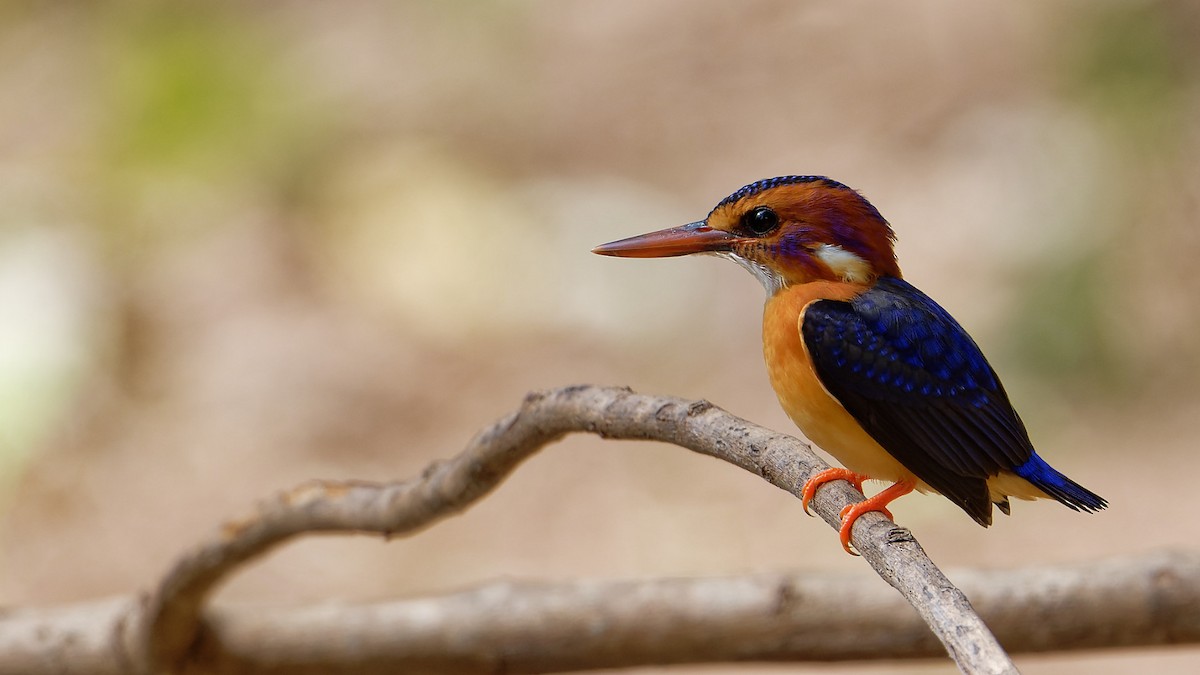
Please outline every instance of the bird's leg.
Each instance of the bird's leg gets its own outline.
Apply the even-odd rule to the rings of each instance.
[[[899,481],[877,494],[859,503],[847,505],[841,512],[842,524],[839,531],[841,543],[846,551],[852,555],[859,555],[850,548],[850,540],[854,522],[862,515],[870,511],[880,511],[890,519],[894,520],[891,513],[886,507],[891,502],[915,490],[915,483],[911,481]]]
[[[816,474],[805,483],[802,496],[802,507],[806,514],[812,515],[808,510],[808,504],[815,495],[816,491],[821,485],[834,480],[845,480],[861,492],[863,482],[870,477],[841,468],[830,468]]]

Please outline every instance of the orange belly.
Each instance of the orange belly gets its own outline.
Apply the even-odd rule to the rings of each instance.
[[[765,307],[763,329],[764,355],[771,383],[783,408],[808,439],[830,454],[850,470],[879,480],[915,482],[918,492],[938,492],[918,478],[878,444],[828,391],[818,378],[800,333],[800,322],[808,305],[819,299],[849,300],[865,290],[865,285],[818,281],[784,288],[769,299]],[[989,490],[994,501],[1002,501],[1008,496],[1024,499],[1049,498],[1044,492],[1017,475],[1005,472],[988,479]]]
[[[875,479],[891,481],[915,481],[918,490],[928,492],[932,490],[881,447],[825,388],[817,377],[800,333],[800,321],[806,308],[811,302],[821,299],[847,300],[866,290],[863,285],[819,281],[787,287],[770,298],[765,306],[763,327],[764,355],[770,380],[784,410],[810,440],[834,457],[848,469]]]

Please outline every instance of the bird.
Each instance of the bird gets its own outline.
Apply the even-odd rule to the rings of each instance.
[[[820,486],[832,480],[846,480],[860,491],[865,480],[883,480],[892,483],[876,495],[842,509],[839,537],[844,549],[852,555],[851,536],[854,523],[864,512],[879,511],[894,521],[887,505],[910,492],[942,494],[985,528],[992,524],[993,506],[1010,515],[1010,499],[1053,499],[1076,511],[1095,512],[1107,507],[1106,501],[1050,466],[1036,451],[998,376],[973,339],[943,307],[903,278],[896,255],[894,230],[877,209],[856,190],[822,175],[789,175],[751,182],[723,199],[702,220],[596,246],[593,253],[626,258],[650,258],[705,254],[731,259],[750,272],[767,290],[762,329],[763,351],[769,379],[784,411],[807,437],[846,467],[823,470],[806,481],[802,495],[804,511]]]

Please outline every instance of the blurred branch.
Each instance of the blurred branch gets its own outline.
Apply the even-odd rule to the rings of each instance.
[[[323,605],[293,610],[212,609],[205,613],[204,624],[185,672],[262,674],[288,672],[365,675],[404,672],[441,673],[539,673],[684,663],[878,660],[937,657],[945,650],[903,599],[882,587],[847,575],[783,574],[720,578],[577,582],[560,584],[498,583],[439,597],[360,605]],[[998,636],[1011,652],[1042,652],[1200,642],[1200,554],[1158,553],[1077,565],[1002,571],[959,571],[955,574]],[[144,607],[131,599],[118,599],[56,610],[22,610],[0,618],[0,672],[28,674],[74,672],[102,675],[129,672],[110,643],[122,625],[135,620]]]
[[[733,463],[798,496],[805,480],[826,466],[803,442],[749,423],[705,402],[639,395],[626,389],[576,386],[530,395],[519,409],[476,436],[458,457],[433,464],[414,480],[385,484],[313,482],[265,501],[254,515],[225,526],[218,535],[184,555],[137,613],[121,624],[118,638],[129,664],[145,672],[171,671],[195,657],[202,642],[205,604],[214,587],[242,564],[299,534],[353,532],[393,536],[411,533],[462,510],[495,488],[520,462],[567,433],[584,431],[614,438],[652,439],[668,442]],[[852,542],[874,569],[912,604],[962,670],[973,673],[1015,672],[1014,666],[962,594],[928,558],[909,532],[875,512],[859,519]],[[818,492],[812,506],[834,528],[838,527],[840,508],[863,498],[845,482],[837,482]]]
[[[253,517],[227,525],[220,536],[185,555],[154,593],[133,637],[135,662],[144,661],[156,672],[186,662],[201,628],[204,603],[215,585],[244,562],[299,534],[327,532],[366,532],[392,536],[411,533],[464,509],[496,486],[522,461],[567,433],[585,431],[612,438],[661,440],[731,462],[798,496],[806,479],[826,466],[804,443],[739,419],[706,402],[634,394],[630,389],[575,386],[529,395],[518,410],[477,435],[463,452],[449,461],[434,463],[416,480],[389,484],[315,482],[282,494],[264,504]],[[1015,673],[1015,667],[962,594],[927,557],[910,533],[875,512],[861,519],[852,541],[868,562],[913,605],[963,671],[974,673]],[[863,497],[844,482],[835,489],[819,491],[814,510],[836,529],[841,508]]]

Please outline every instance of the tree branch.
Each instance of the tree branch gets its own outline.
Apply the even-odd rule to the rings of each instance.
[[[315,651],[311,646],[318,635],[333,663],[350,663],[362,639],[383,647],[378,653],[407,655],[388,672],[541,673],[660,664],[766,661],[827,661],[923,658],[944,655],[943,647],[903,599],[879,585],[867,585],[852,576],[790,574],[707,579],[583,582],[557,585],[500,583],[440,598],[359,607],[349,612],[327,607],[255,617],[217,616],[202,643],[201,653],[215,656],[212,666],[258,667]],[[1009,649],[1031,652],[1200,641],[1200,554],[1160,554],[1085,564],[1009,571],[961,572],[964,583]],[[265,642],[268,634],[278,638],[277,645]]]
[[[808,477],[826,466],[800,441],[750,424],[704,402],[638,395],[627,390],[584,386],[530,395],[520,409],[478,435],[458,457],[431,465],[420,477],[397,484],[311,482],[263,503],[254,515],[224,527],[217,537],[185,554],[151,596],[51,610],[14,611],[0,617],[0,674],[182,672],[234,673],[541,672],[652,664],[728,661],[823,660],[928,657],[948,649],[965,672],[1014,672],[1011,663],[958,590],[929,561],[908,532],[875,513],[863,517],[854,531],[854,544],[878,572],[918,609],[920,620],[892,593],[839,577],[758,576],[748,578],[581,583],[555,586],[499,584],[441,598],[344,607],[319,607],[286,611],[214,610],[204,608],[212,589],[242,564],[294,536],[312,532],[411,533],[462,510],[494,488],[524,459],[569,432],[586,431],[609,437],[663,440],[734,463],[797,495]],[[964,573],[960,576],[1011,648],[1034,651],[1200,642],[1200,556],[1192,554],[1013,572]],[[841,507],[862,498],[844,482],[819,490],[813,507],[834,527]]]
[[[418,479],[389,484],[315,482],[293,489],[261,505],[254,516],[227,525],[217,537],[185,554],[152,595],[128,639],[131,662],[152,672],[169,671],[186,662],[200,632],[203,606],[214,587],[238,566],[294,536],[307,533],[356,532],[393,536],[409,534],[462,510],[495,488],[520,462],[567,433],[585,431],[613,438],[662,440],[733,463],[798,496],[806,479],[826,466],[803,442],[749,423],[705,402],[639,395],[627,389],[575,386],[529,395],[519,409],[476,436],[458,457],[431,465]],[[961,593],[939,571],[908,532],[875,512],[858,519],[852,540],[865,559],[914,606],[962,670],[973,673],[1015,673],[1015,667]],[[820,490],[813,504],[816,512],[832,526],[838,527],[840,508],[863,498],[845,482]]]
[[[329,604],[290,610],[209,609],[186,670],[205,673],[367,675],[402,672],[443,673],[544,673],[657,664],[908,659],[941,656],[945,650],[903,599],[888,589],[846,575],[794,574],[719,578],[573,582],[564,584],[494,583],[447,596],[359,605]],[[1014,653],[1199,643],[1200,631],[1200,553],[1158,553],[1077,565],[1002,571],[958,571],[954,574],[1003,643]],[[64,608],[14,611],[0,617],[0,673],[118,675],[131,671],[111,642],[123,624],[135,621],[144,607],[129,597]]]
[[[382,648],[377,653],[406,655],[379,672],[542,673],[660,664],[762,661],[829,661],[934,657],[945,654],[942,646],[904,600],[880,585],[868,585],[851,576],[791,574],[708,579],[583,582],[561,585],[500,583],[440,598],[372,605],[347,611],[326,607],[254,617],[216,616],[198,650],[221,672],[236,672],[313,654],[315,640],[330,653],[327,663],[352,663],[363,640]],[[1082,565],[1024,569],[1020,571],[962,572],[961,578],[1007,646],[1018,651],[1047,651],[1200,641],[1200,554],[1161,554]]]

